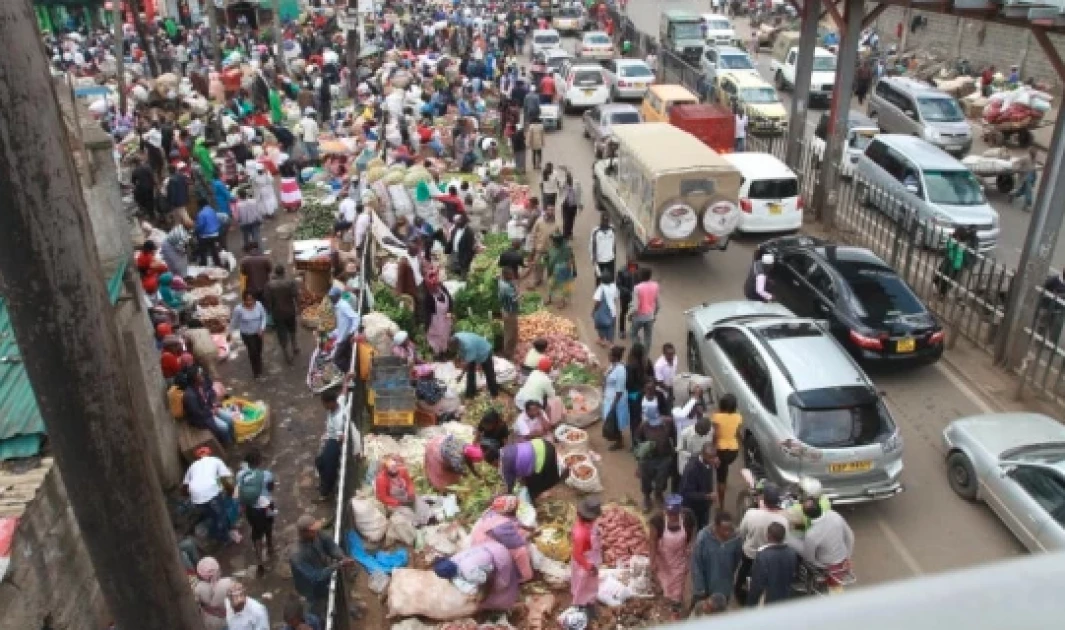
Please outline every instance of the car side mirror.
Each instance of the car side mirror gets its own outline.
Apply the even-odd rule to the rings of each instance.
[[[904,187],[907,191],[915,195],[920,195],[920,190],[918,186],[914,184],[908,184]]]
[[[904,110],[904,114],[908,117],[914,120],[917,120],[916,112],[912,110],[906,109],[908,110]]]

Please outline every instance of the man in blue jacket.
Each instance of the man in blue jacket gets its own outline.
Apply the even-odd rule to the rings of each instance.
[[[758,607],[764,593],[766,605],[790,598],[792,582],[798,566],[798,553],[785,542],[786,530],[785,526],[779,523],[771,523],[767,529],[768,544],[759,549],[753,563],[750,586],[746,598],[747,607]]]
[[[198,263],[206,266],[208,254],[216,267],[223,267],[219,253],[219,243],[222,230],[222,221],[214,208],[205,204],[197,215],[194,229],[198,245]]]

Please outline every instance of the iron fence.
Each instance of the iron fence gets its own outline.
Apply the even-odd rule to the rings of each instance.
[[[705,80],[701,68],[692,64],[687,60],[673,51],[666,49],[662,49],[657,56],[658,64],[658,75],[663,83],[678,84],[685,87],[695,94],[699,95],[702,100],[708,100],[710,93],[710,87]]]

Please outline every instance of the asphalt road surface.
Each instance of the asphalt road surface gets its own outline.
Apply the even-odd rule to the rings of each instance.
[[[991,204],[999,213],[1002,231],[994,256],[1013,269],[1017,268],[1028,227],[1031,214],[1022,210],[1020,200],[1012,205],[1006,196],[999,193],[991,186],[986,194]],[[700,13],[710,12],[709,1],[701,2],[694,0],[666,0],[657,2],[652,0],[629,0],[627,14],[641,31],[657,37],[661,12],[670,9],[680,9]],[[767,48],[762,50],[755,62],[761,73],[768,82],[772,77],[770,70],[770,52]],[[734,27],[738,35],[746,40],[750,32],[746,17],[733,18]],[[807,115],[807,136],[812,137],[814,128],[820,115],[820,110],[811,107]],[[1065,246],[1059,242],[1051,264],[1058,269],[1065,267]],[[989,148],[982,140],[978,131],[974,126],[975,141],[971,152],[978,155]],[[782,100],[790,112],[791,97],[790,92],[780,92]],[[858,107],[856,100],[852,100],[852,108],[864,111],[864,107]],[[1015,148],[1014,152],[1021,154],[1020,150]]]
[[[948,422],[962,416],[992,411],[946,365],[937,365],[902,372],[872,375],[900,426],[905,442],[905,493],[886,501],[842,510],[858,537],[854,566],[861,586],[994,561],[1024,552],[1019,543],[985,506],[966,503],[953,494],[947,482],[939,435]],[[663,292],[663,308],[655,329],[653,358],[658,357],[662,343],[673,342],[682,355],[686,337],[684,311],[700,303],[742,298],[742,284],[758,240],[749,237],[732,243],[726,251],[650,263]],[[583,339],[591,345],[594,333],[591,317],[591,297],[594,288],[586,240],[599,219],[592,200],[592,149],[576,116],[569,116],[562,132],[548,133],[544,160],[570,168],[583,187],[585,205],[575,229],[575,249],[580,267],[573,302],[561,312],[578,323]],[[625,495],[639,499],[631,454],[607,452],[597,430],[593,428],[593,445],[604,457],[603,473],[608,499]],[[656,28],[659,8],[698,8],[695,2],[671,2],[656,4],[635,0],[628,7],[648,31]],[[733,474],[726,506],[733,506],[738,475]]]

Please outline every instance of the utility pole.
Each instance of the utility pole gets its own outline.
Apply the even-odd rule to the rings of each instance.
[[[144,48],[145,55],[148,62],[150,75],[154,78],[158,77],[160,73],[157,59],[155,53],[154,42],[149,39],[147,29],[143,21],[140,16],[143,6],[142,0],[128,0],[135,30]]]
[[[216,71],[221,71],[222,61],[222,50],[218,35],[218,26],[216,4],[216,0],[204,0],[206,8],[207,17],[209,32],[209,40],[212,47],[214,66]]]
[[[287,68],[287,62],[282,45],[283,41],[282,33],[283,29],[281,15],[280,0],[272,0],[272,7],[274,18],[274,42],[276,53],[275,60],[278,73],[283,75],[288,73]]]
[[[802,4],[802,19],[796,64],[795,81],[791,104],[790,123],[786,139],[786,162],[792,169],[801,170],[802,148],[806,135],[807,115],[814,53],[817,46],[817,33],[818,21],[816,17],[821,9],[821,0],[804,0]]]
[[[117,89],[119,97],[119,105],[120,115],[127,115],[127,100],[125,78],[124,53],[124,31],[123,26],[124,22],[122,10],[122,3],[116,0],[112,4],[114,26],[115,50],[117,81]]]
[[[123,370],[124,356],[76,169],[46,58],[40,51],[35,15],[30,0],[0,1],[0,41],[16,54],[0,55],[0,164],[0,280],[23,363],[35,391],[55,459],[109,611],[120,628],[151,630],[203,630],[203,624],[180,565],[173,531],[164,505],[163,492],[151,461],[142,419],[136,414],[132,389]]]
[[[358,11],[357,26],[358,30],[352,29],[349,21],[345,44],[346,58],[345,62],[348,69],[349,82],[349,96],[354,97],[355,91],[355,87],[358,83],[356,73],[355,75],[363,30],[363,17],[358,5],[359,0],[348,0],[347,7],[347,11],[349,15],[352,10]],[[347,15],[344,19],[349,19]]]

